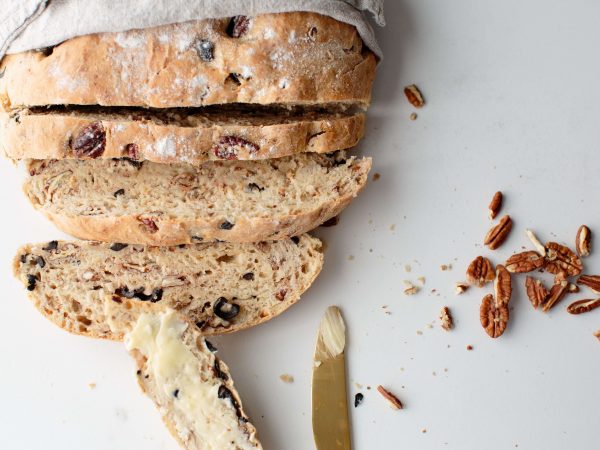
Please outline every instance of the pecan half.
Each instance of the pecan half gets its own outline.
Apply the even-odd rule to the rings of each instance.
[[[590,255],[591,249],[591,241],[592,235],[590,229],[585,225],[581,225],[577,232],[576,239],[576,243],[575,245],[578,255],[585,257]]]
[[[526,233],[528,237],[536,249],[538,253],[542,255],[542,256],[546,256],[546,250],[545,246],[541,243],[532,230],[528,229],[526,229]]]
[[[549,294],[546,300],[543,305],[543,311],[547,312],[563,299],[565,295],[569,292],[569,282],[565,280],[554,284],[550,290]]]
[[[503,198],[502,192],[498,191],[494,195],[490,203],[488,208],[489,210],[489,215],[490,219],[494,219],[496,217],[502,206],[502,202]]]
[[[527,251],[515,254],[508,258],[506,262],[506,269],[512,273],[527,273],[542,268],[545,263],[545,258],[535,251]]]
[[[494,283],[494,288],[495,298],[497,303],[501,303],[507,305],[510,301],[512,293],[511,278],[510,274],[506,268],[499,264],[496,268],[496,277]]]
[[[583,265],[580,258],[571,250],[566,246],[553,242],[547,242],[546,245],[547,252],[546,259],[546,270],[553,274],[557,274],[562,271],[565,271],[568,276],[576,276],[580,274],[583,268]]]
[[[509,215],[504,215],[500,220],[497,225],[493,226],[488,232],[485,237],[484,241],[484,245],[488,246],[489,249],[494,250],[501,246],[506,239],[512,227],[512,221]]]
[[[415,107],[420,108],[425,104],[424,98],[423,98],[422,94],[419,89],[415,84],[404,87],[404,93],[409,102]]]
[[[533,307],[536,309],[545,302],[548,296],[549,292],[545,287],[541,281],[530,276],[527,276],[526,279],[526,283],[525,283],[527,295]]]
[[[403,406],[400,400],[393,394],[382,386],[378,384],[377,390],[390,404],[395,410],[403,409]]]
[[[577,281],[578,284],[586,286],[596,293],[600,294],[600,275],[581,275]]]
[[[492,294],[488,294],[483,299],[480,308],[480,321],[482,326],[490,337],[496,338],[502,335],[506,328],[509,317],[509,310],[506,304],[495,301]]]
[[[491,263],[486,257],[479,256],[473,260],[468,267],[466,273],[467,280],[469,284],[473,284],[482,287],[487,283],[493,281],[495,277],[494,269]]]
[[[600,307],[600,297],[595,299],[584,299],[576,301],[572,303],[567,307],[567,311],[571,314],[579,314],[588,312],[599,307]]]
[[[439,318],[441,327],[445,330],[448,331],[453,328],[454,325],[452,316],[448,307],[445,306],[441,309]]]

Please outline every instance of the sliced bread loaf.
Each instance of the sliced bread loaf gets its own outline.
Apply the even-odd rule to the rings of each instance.
[[[371,165],[371,159],[347,158],[342,151],[332,155],[306,153],[278,159],[257,161],[212,161],[202,165],[142,163],[125,159],[28,161],[29,177],[25,184],[25,192],[34,206],[40,209],[62,230],[81,239],[154,245],[173,245],[212,240],[247,242],[286,238],[309,231],[340,212],[365,185]]]
[[[156,247],[76,241],[53,241],[49,243],[26,245],[19,250],[14,260],[14,274],[27,288],[34,304],[47,318],[67,331],[92,337],[121,340],[122,334],[111,332],[103,313],[103,300],[105,296],[114,294],[130,298],[132,303],[163,305],[181,312],[205,335],[219,334],[245,329],[275,317],[295,303],[320,272],[323,261],[322,246],[319,240],[308,235],[304,235],[291,239],[250,244],[213,243],[174,247]]]
[[[103,33],[76,37],[54,47],[6,56],[0,66],[0,97],[5,108],[10,109],[24,106],[75,105],[134,106],[162,108],[199,106],[230,103],[300,105],[323,104],[355,105],[365,109],[369,105],[376,64],[375,56],[363,43],[355,28],[326,16],[305,12],[286,13],[188,22],[119,33]]]
[[[125,345],[136,361],[138,382],[143,392],[153,401],[170,431],[183,448],[189,450],[212,450],[217,449],[250,450],[263,449],[256,436],[256,431],[242,408],[242,403],[233,383],[228,367],[213,353],[215,349],[204,339],[199,331],[171,309],[159,310],[131,302],[112,295],[107,301],[107,316],[123,316],[118,310],[122,308],[133,321],[125,324],[117,320],[116,333],[125,333]]]
[[[141,110],[88,108],[28,109],[0,115],[0,145],[4,154],[11,159],[117,158],[122,157],[166,163],[183,162],[198,164],[208,160],[229,159],[261,159],[281,157],[303,152],[323,153],[352,147],[360,140],[364,130],[364,113],[297,112],[272,108],[268,112],[250,111],[240,108],[225,108],[202,110],[183,109],[159,111]]]

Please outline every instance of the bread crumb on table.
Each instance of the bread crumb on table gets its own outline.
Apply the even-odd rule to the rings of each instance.
[[[91,389],[95,389],[96,387],[96,383],[94,382],[92,382],[88,384],[88,387]]]
[[[292,383],[294,382],[294,378],[292,375],[286,374],[281,374],[279,378],[285,383]]]
[[[373,181],[377,181],[381,178],[381,174],[377,172],[375,173],[374,173],[373,177]]]

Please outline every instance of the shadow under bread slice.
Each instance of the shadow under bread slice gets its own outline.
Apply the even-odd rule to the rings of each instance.
[[[136,161],[200,164],[209,160],[251,160],[274,158],[305,152],[325,153],[355,146],[364,134],[364,113],[338,112],[303,108],[292,110],[280,107],[263,107],[245,108],[241,105],[203,108],[182,108],[165,110],[132,108],[74,107],[32,108],[0,114],[0,144],[2,153],[12,159],[86,159],[127,157]]]
[[[215,348],[205,340],[199,330],[173,309],[152,307],[146,304],[134,303],[127,299],[116,296],[108,296],[105,300],[105,311],[114,332],[125,335],[125,346],[136,362],[138,382],[142,390],[154,403],[171,433],[184,449],[193,450],[221,449],[256,450],[263,449],[256,435],[256,431],[243,409],[240,397],[234,386],[228,367],[214,354]]]
[[[371,165],[370,158],[347,157],[343,151],[332,154],[305,153],[273,160],[208,162],[201,165],[140,163],[125,159],[105,160],[29,160],[26,164],[30,175],[25,183],[25,191],[30,201],[63,231],[81,239],[154,245],[176,245],[204,241],[257,242],[299,235],[312,229],[341,212],[365,185]]]
[[[18,251],[13,264],[15,276],[25,285],[33,302],[40,312],[53,322],[67,331],[92,337],[120,340],[123,335],[111,333],[103,311],[103,300],[106,295],[119,295],[134,302],[172,308],[180,312],[204,334],[209,335],[238,331],[264,322],[280,314],[296,302],[320,272],[323,262],[322,243],[308,234],[290,239],[248,244],[213,243],[170,247],[158,247],[78,241],[54,241],[47,243],[26,245]]]

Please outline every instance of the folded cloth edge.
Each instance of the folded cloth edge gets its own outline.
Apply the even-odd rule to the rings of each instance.
[[[375,22],[382,27],[385,23],[383,12],[383,0],[257,0],[240,2],[239,0],[212,0],[201,2],[191,2],[184,0],[155,0],[141,5],[136,3],[134,8],[129,0],[96,0],[92,3],[88,0],[27,0],[15,8],[11,0],[0,0],[0,32],[0,58],[8,54],[56,45],[68,39],[82,35],[103,32],[120,32],[136,28],[145,28],[185,21],[228,17],[236,15],[252,15],[300,11],[305,11],[328,15],[335,19],[355,26],[364,42],[381,60],[383,55],[375,37],[375,33],[363,11],[371,12]]]

